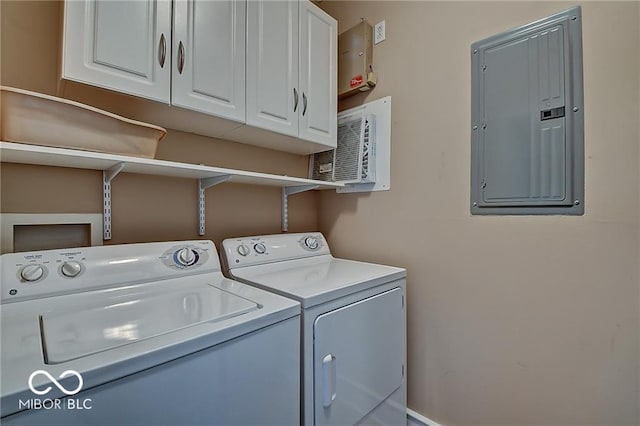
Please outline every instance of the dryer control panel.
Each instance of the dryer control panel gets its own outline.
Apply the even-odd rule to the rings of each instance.
[[[220,271],[220,266],[215,245],[210,241],[184,241],[174,242],[149,243],[48,250],[6,254],[2,255],[1,284],[1,299],[2,303],[87,291],[103,288],[165,280],[182,276]]]
[[[321,233],[312,233],[282,234],[225,239],[222,244],[223,261],[229,269],[294,259],[325,255],[330,255],[329,248],[324,237]]]

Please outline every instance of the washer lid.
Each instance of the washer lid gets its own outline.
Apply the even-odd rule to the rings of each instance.
[[[131,294],[116,300],[110,300],[108,305],[103,304],[76,310],[55,310],[41,315],[40,320],[45,363],[50,364],[60,363],[89,355],[205,322],[216,322],[258,309],[258,304],[209,285],[199,285],[168,292],[149,294]]]
[[[300,301],[303,308],[307,308],[313,306],[351,294],[406,277],[406,269],[382,265],[334,258],[330,255],[326,255],[234,269],[229,271],[234,278],[269,291]]]

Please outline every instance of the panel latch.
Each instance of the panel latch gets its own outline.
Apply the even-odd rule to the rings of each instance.
[[[564,117],[565,115],[565,108],[563,105],[562,107],[558,107],[550,109],[540,111],[540,120],[543,121],[558,118]]]

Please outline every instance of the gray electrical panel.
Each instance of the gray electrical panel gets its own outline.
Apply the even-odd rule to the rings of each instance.
[[[581,7],[575,7],[566,11],[518,28],[474,43],[471,47],[472,81],[471,132],[471,214],[553,214],[580,215],[584,213],[584,148]]]

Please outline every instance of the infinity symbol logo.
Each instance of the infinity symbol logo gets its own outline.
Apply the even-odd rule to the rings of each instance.
[[[45,376],[62,392],[67,395],[74,395],[78,393],[82,388],[83,384],[83,379],[81,375],[77,371],[73,370],[66,370],[57,378],[62,379],[71,376],[76,376],[78,379],[78,385],[75,389],[70,391],[65,388],[52,376],[48,372],[44,370],[36,370],[29,376],[28,383],[30,390],[34,393],[38,395],[44,395],[51,391],[52,387],[50,386],[43,390],[39,390],[34,387],[33,382],[34,377],[40,374]]]

